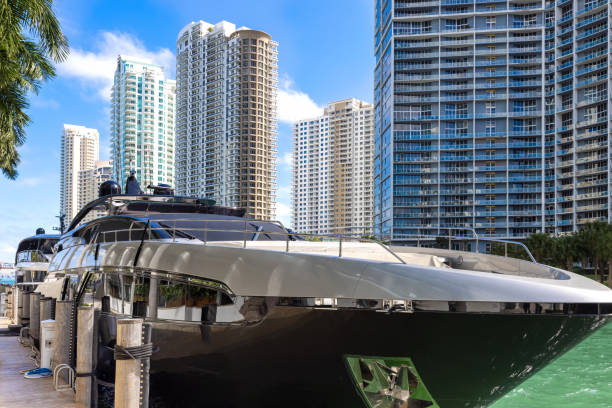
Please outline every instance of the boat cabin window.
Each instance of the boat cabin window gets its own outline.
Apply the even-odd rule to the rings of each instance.
[[[230,298],[225,294],[215,289],[196,284],[167,280],[159,280],[158,285],[157,310],[157,318],[162,319],[190,321],[191,322],[202,322],[205,317],[210,306],[227,303],[231,303]]]
[[[49,262],[51,253],[53,255],[53,247],[58,242],[58,238],[34,238],[32,239],[27,239],[21,242],[20,243],[16,252],[15,263],[28,262]]]
[[[110,313],[144,318],[194,322],[205,322],[211,310],[218,306],[230,305],[233,303],[230,297],[222,291],[204,284],[162,278],[155,276],[135,276],[116,273],[92,274],[92,280],[88,282],[84,298],[93,300],[95,305]],[[91,300],[83,303],[91,303]]]

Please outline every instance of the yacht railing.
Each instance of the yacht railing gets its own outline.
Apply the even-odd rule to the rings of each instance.
[[[205,246],[218,240],[213,241],[209,240],[209,233],[237,233],[242,234],[242,247],[247,249],[247,242],[257,241],[260,235],[265,234],[283,237],[286,253],[290,253],[290,242],[303,242],[296,237],[308,237],[315,241],[338,240],[338,257],[342,257],[343,243],[349,241],[366,242],[376,244],[404,265],[406,263],[393,249],[378,240],[345,234],[317,234],[290,232],[286,231],[282,223],[278,221],[268,220],[243,220],[211,219],[199,220],[191,218],[173,219],[131,220],[129,228],[97,232],[93,242],[144,241],[145,235],[147,241],[163,239],[151,237],[153,232],[158,231],[168,235],[167,239],[171,239],[174,243],[179,236],[185,233],[188,237],[200,240]],[[510,240],[479,236],[474,228],[464,227],[432,227],[431,230],[448,231],[447,235],[440,234],[434,235],[422,234],[420,228],[417,235],[409,235],[405,238],[417,242],[417,247],[421,248],[421,241],[442,238],[448,240],[448,249],[452,251],[452,241],[475,240],[475,252],[479,254],[479,242],[484,241],[500,243],[504,244],[505,256],[508,257],[508,244],[522,247],[532,262],[537,263],[529,248],[523,242]],[[211,227],[209,223],[232,223],[237,228],[219,228]],[[263,230],[264,224],[271,224],[277,226],[279,230]],[[469,231],[473,236],[459,235],[453,235],[453,231]],[[202,223],[202,227],[181,225],[177,226],[180,222],[195,224]],[[127,233],[127,240],[118,238],[120,233]],[[203,233],[202,237],[194,237],[191,233]]]
[[[201,241],[205,246],[217,241],[211,241],[207,238],[210,232],[231,233],[242,233],[242,247],[247,249],[247,242],[257,241],[259,236],[264,234],[284,237],[286,254],[290,252],[290,242],[304,242],[296,237],[311,237],[315,241],[321,241],[338,240],[338,257],[342,257],[343,242],[349,241],[366,242],[376,244],[404,265],[406,263],[400,256],[386,245],[379,241],[365,237],[358,237],[340,234],[314,234],[290,232],[286,231],[282,223],[278,221],[258,220],[237,220],[217,219],[195,220],[191,218],[185,219],[155,219],[146,221],[142,220],[132,220],[129,228],[98,232],[93,241],[97,244],[102,236],[102,242],[111,242],[126,241],[118,238],[120,233],[128,233],[127,241],[144,241],[145,235],[148,241],[161,239],[151,237],[151,232],[158,231],[169,235],[173,242],[183,234],[192,235],[188,232],[198,232],[203,234],[203,238],[191,236]],[[238,228],[211,228],[208,223],[233,223]],[[203,223],[202,227],[196,227],[176,226],[179,222]],[[280,230],[264,230],[262,224],[275,224]],[[255,230],[249,227],[255,225]],[[106,239],[110,234],[111,240]],[[152,222],[158,226],[151,226]]]
[[[452,251],[452,240],[458,241],[475,240],[475,252],[479,254],[479,241],[486,241],[500,243],[504,243],[504,256],[508,258],[508,244],[517,245],[523,248],[533,263],[538,263],[527,246],[523,242],[518,241],[487,237],[482,237],[478,235],[474,228],[466,227],[431,227],[430,230],[443,230],[448,232],[448,235],[443,235],[439,233],[435,235],[422,234],[419,228],[417,235],[407,235],[405,239],[416,240],[417,242],[417,247],[421,247],[421,240],[428,240],[440,238],[447,239],[448,241],[448,249]],[[472,237],[468,237],[463,235],[451,235],[454,230],[459,231],[467,231],[472,233]]]

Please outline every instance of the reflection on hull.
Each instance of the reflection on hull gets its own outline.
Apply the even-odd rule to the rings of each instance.
[[[357,356],[402,359],[412,362],[414,370],[433,400],[442,408],[487,406],[603,324],[607,318],[588,315],[555,315],[421,312],[409,313],[390,313],[362,310],[344,310],[273,306],[261,322],[246,324],[212,325],[154,322],[153,343],[161,349],[154,354],[151,366],[151,407],[188,407],[192,406],[225,407],[259,406],[272,407],[366,407],[371,406],[355,379],[347,359]],[[417,400],[396,406],[416,407]]]

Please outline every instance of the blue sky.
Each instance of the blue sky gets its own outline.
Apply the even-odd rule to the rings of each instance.
[[[291,175],[288,161],[291,150],[291,120],[318,114],[327,102],[352,97],[372,102],[373,52],[373,15],[374,5],[372,0],[308,0],[271,0],[221,2],[208,0],[190,1],[163,1],[55,0],[54,7],[71,47],[69,60],[57,67],[57,77],[44,85],[38,96],[32,95],[29,113],[33,123],[27,128],[27,142],[20,150],[22,160],[18,180],[12,181],[0,177],[0,261],[12,261],[17,243],[25,236],[32,235],[37,227],[42,226],[50,233],[57,224],[59,201],[60,139],[63,123],[82,125],[98,129],[100,133],[100,152],[102,160],[109,157],[109,92],[117,53],[147,57],[163,65],[174,79],[176,35],[190,21],[202,20],[213,24],[225,20],[235,24],[268,32],[279,45],[278,218],[288,223]]]

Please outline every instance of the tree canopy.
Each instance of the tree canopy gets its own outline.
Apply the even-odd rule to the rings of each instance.
[[[55,72],[52,62],[58,63],[65,60],[69,51],[67,39],[62,32],[58,21],[52,9],[52,0],[0,0],[0,168],[6,177],[13,179],[17,176],[17,166],[20,160],[17,148],[25,142],[25,128],[31,121],[25,110],[29,107],[28,92],[38,92],[42,82],[53,77]]]
[[[592,266],[595,277],[603,275],[607,264],[608,278],[608,284],[612,287],[612,225],[601,221],[586,224],[577,232],[556,237],[541,233],[533,234],[525,239],[525,243],[538,262],[555,266],[572,271],[576,262],[580,262],[583,273]]]

